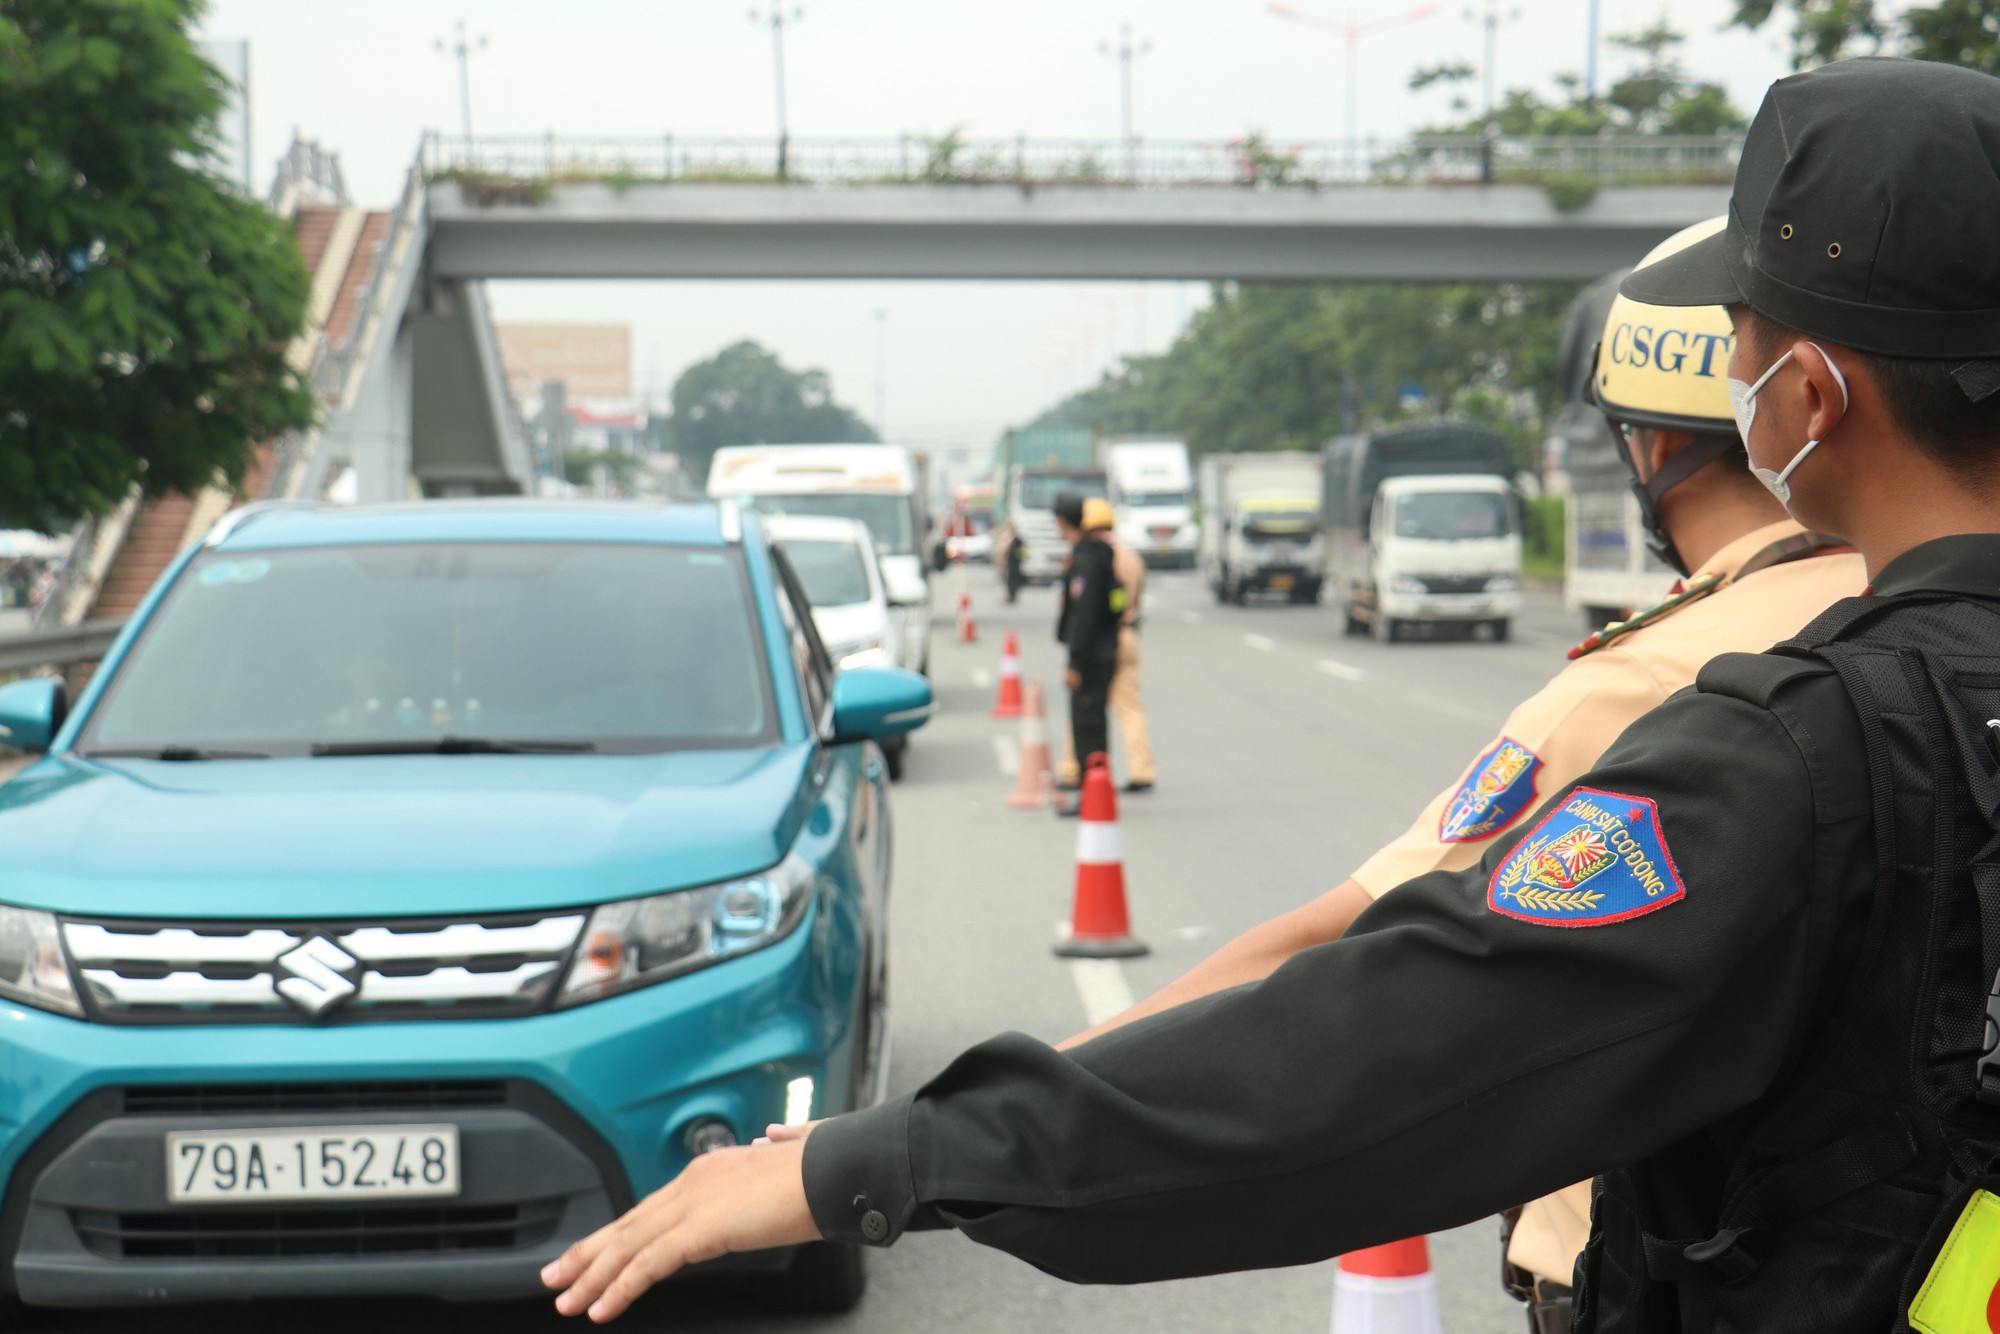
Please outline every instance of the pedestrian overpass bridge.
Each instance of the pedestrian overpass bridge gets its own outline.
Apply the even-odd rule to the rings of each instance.
[[[378,238],[373,276],[346,339],[315,370],[330,402],[326,424],[285,475],[291,494],[316,495],[343,469],[361,499],[522,491],[532,484],[532,463],[506,386],[482,291],[487,279],[824,279],[1386,281],[1586,281],[1622,265],[1679,228],[1722,211],[1741,140],[1733,137],[1668,138],[1452,139],[1276,147],[1255,137],[1226,143],[973,142],[958,138],[792,142],[673,139],[452,138],[424,136],[401,199]]]

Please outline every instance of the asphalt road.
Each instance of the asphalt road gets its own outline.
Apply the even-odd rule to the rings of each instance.
[[[1388,645],[1344,637],[1330,608],[1216,606],[1193,575],[1158,575],[1149,592],[1145,685],[1161,772],[1156,792],[1123,801],[1126,870],[1136,928],[1154,954],[1114,970],[1108,982],[1144,996],[1234,934],[1325,890],[1406,823],[1481,748],[1509,707],[1556,670],[1578,627],[1551,597],[1533,596],[1511,642],[1410,642]],[[1027,674],[1057,684],[1060,664],[1050,637],[1054,595],[1031,589],[1016,608],[1002,608],[989,570],[961,576],[974,595],[982,639],[976,647],[952,643],[950,615],[941,616],[932,667],[945,712],[915,740],[895,805],[897,862],[892,907],[895,1088],[912,1089],[962,1048],[1007,1028],[1055,1041],[1086,1026],[1086,1002],[1075,972],[1048,949],[1071,893],[1074,824],[1004,809],[1014,728],[989,720],[1000,641],[1008,627],[1019,631]],[[625,1318],[628,1328],[697,1331],[1017,1331],[1024,1328],[1317,1334],[1328,1326],[1332,1264],[1131,1288],[1076,1288],[950,1235],[916,1235],[874,1258],[870,1293],[849,1317],[811,1320],[774,1313],[751,1292],[721,1285],[679,1285],[654,1296]],[[540,1305],[473,1307],[320,1302],[60,1317],[56,1327],[114,1334],[339,1334],[470,1329],[499,1334],[569,1327]],[[1495,1224],[1489,1219],[1432,1239],[1448,1334],[1518,1334],[1520,1310],[1497,1291]],[[948,580],[939,608],[955,605],[957,585]]]

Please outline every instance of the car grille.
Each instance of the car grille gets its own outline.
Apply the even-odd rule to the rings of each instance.
[[[548,1004],[587,916],[581,912],[473,920],[294,923],[140,923],[118,920],[64,919],[62,940],[90,1017],[106,1023],[148,1023],[365,1021],[500,1017],[538,1011]]]
[[[125,1213],[73,1210],[72,1223],[84,1246],[98,1255],[123,1259],[285,1259],[323,1257],[429,1255],[512,1250],[540,1245],[552,1236],[562,1216],[560,1200],[521,1203],[259,1209],[207,1209]]]
[[[1486,591],[1489,576],[1483,574],[1459,576],[1423,576],[1422,581],[1428,594],[1468,594]]]
[[[341,1112],[422,1112],[507,1106],[510,1100],[507,1084],[497,1081],[437,1081],[129,1087],[123,1090],[123,1111],[128,1115],[172,1116]]]

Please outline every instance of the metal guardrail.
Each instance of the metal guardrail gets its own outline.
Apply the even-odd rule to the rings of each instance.
[[[72,626],[0,635],[0,673],[30,671],[42,668],[67,666],[101,659],[126,624],[122,619],[99,619]]]
[[[1740,133],[1706,136],[1562,136],[1530,137],[1422,136],[1396,140],[1278,143],[1255,136],[1227,141],[971,139],[909,135],[880,139],[753,139],[653,137],[481,136],[426,134],[418,161],[427,177],[458,175],[527,182],[602,181],[610,184],[772,182],[830,185],[984,184],[1155,187],[1191,186],[1301,187],[1472,182],[1569,176],[1601,184],[1730,180],[1741,151]]]

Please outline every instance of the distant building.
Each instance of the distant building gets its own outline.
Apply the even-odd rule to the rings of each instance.
[[[250,51],[247,39],[201,41],[198,45],[203,56],[220,70],[230,85],[227,101],[219,116],[215,163],[218,174],[241,185],[247,193],[254,193],[250,97]]]

